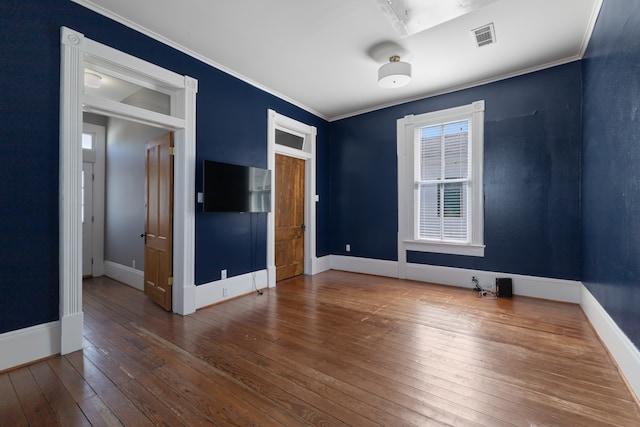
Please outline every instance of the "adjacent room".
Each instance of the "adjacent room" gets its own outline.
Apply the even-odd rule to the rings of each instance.
[[[3,125],[0,284],[0,389],[7,398],[0,405],[0,425],[149,425],[639,425],[640,380],[640,114],[640,2],[621,0],[475,0],[462,2],[405,0],[185,2],[104,0],[11,0],[0,3],[1,44],[0,117]]]

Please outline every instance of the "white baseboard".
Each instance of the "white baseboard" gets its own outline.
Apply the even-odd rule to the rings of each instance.
[[[637,398],[640,399],[640,352],[619,327],[590,292],[583,285],[582,292],[582,300],[580,304],[584,312],[599,336],[615,360]]]
[[[14,367],[19,366],[41,359],[55,355],[60,353],[61,346],[60,329],[60,321],[56,321],[5,333],[0,335],[0,372]]]
[[[557,279],[468,269],[407,263],[405,273],[407,279],[453,286],[473,288],[473,284],[471,280],[472,276],[476,276],[482,288],[494,289],[495,279],[501,277],[512,277],[514,294],[519,295],[565,302],[580,303],[582,282],[561,279]],[[331,269],[390,277],[399,277],[398,262],[363,258],[331,255],[330,263]]]
[[[172,311],[177,314],[183,315],[187,315],[196,312],[195,300],[196,302],[196,286],[193,284],[182,287],[182,292],[176,292],[175,289],[176,285],[174,285],[172,306]]]
[[[63,355],[83,349],[83,328],[84,316],[82,311],[80,312],[62,317],[60,324],[60,353]]]
[[[128,285],[142,291],[144,290],[144,272],[130,267],[105,260],[104,263],[104,275],[108,277]]]
[[[580,302],[582,284],[578,281],[530,276],[507,273],[485,271],[408,263],[406,269],[406,275],[407,279],[453,286],[473,288],[472,277],[474,276],[478,278],[480,286],[487,289],[495,290],[495,278],[511,277],[513,284],[513,294],[518,295],[579,304]]]
[[[269,266],[267,269],[267,275],[268,277],[267,282],[267,286],[270,287],[275,287],[276,285],[276,268],[274,264],[273,266]]]
[[[196,309],[204,307],[232,298],[247,294],[253,292],[257,289],[267,288],[268,270],[261,270],[255,272],[216,281],[201,285],[196,286],[195,292],[196,302]]]
[[[398,277],[398,265],[397,261],[391,261],[336,255],[330,255],[330,265],[331,269],[359,273],[390,277]]]
[[[311,275],[319,274],[320,273],[331,269],[331,256],[323,256],[325,257],[314,258],[312,262],[312,268]]]

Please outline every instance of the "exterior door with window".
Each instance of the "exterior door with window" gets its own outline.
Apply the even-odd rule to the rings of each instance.
[[[82,229],[82,271],[83,277],[89,277],[93,275],[92,265],[93,263],[93,209],[93,162],[83,162],[81,180],[81,207]]]

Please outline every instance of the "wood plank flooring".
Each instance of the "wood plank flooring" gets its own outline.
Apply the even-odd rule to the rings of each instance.
[[[83,351],[53,358],[0,375],[0,426],[198,426],[202,425],[279,426],[321,425],[326,426],[640,426],[640,410],[609,356],[578,306],[521,297],[494,300],[479,298],[470,290],[342,272],[330,271],[311,277],[304,276],[280,282],[277,287],[215,305],[185,317],[167,313],[145,298],[142,293],[104,277],[84,281],[85,342]]]

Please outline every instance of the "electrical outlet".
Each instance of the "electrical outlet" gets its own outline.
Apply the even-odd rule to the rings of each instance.
[[[136,261],[134,260],[132,260],[132,268],[136,269],[134,268],[136,268]]]
[[[223,297],[227,297],[228,295],[228,289],[226,288],[222,288]]]
[[[349,252],[350,252],[351,249],[350,244],[346,244],[346,251]]]
[[[222,271],[221,269],[221,279],[226,279],[227,277],[227,269],[223,269]]]

